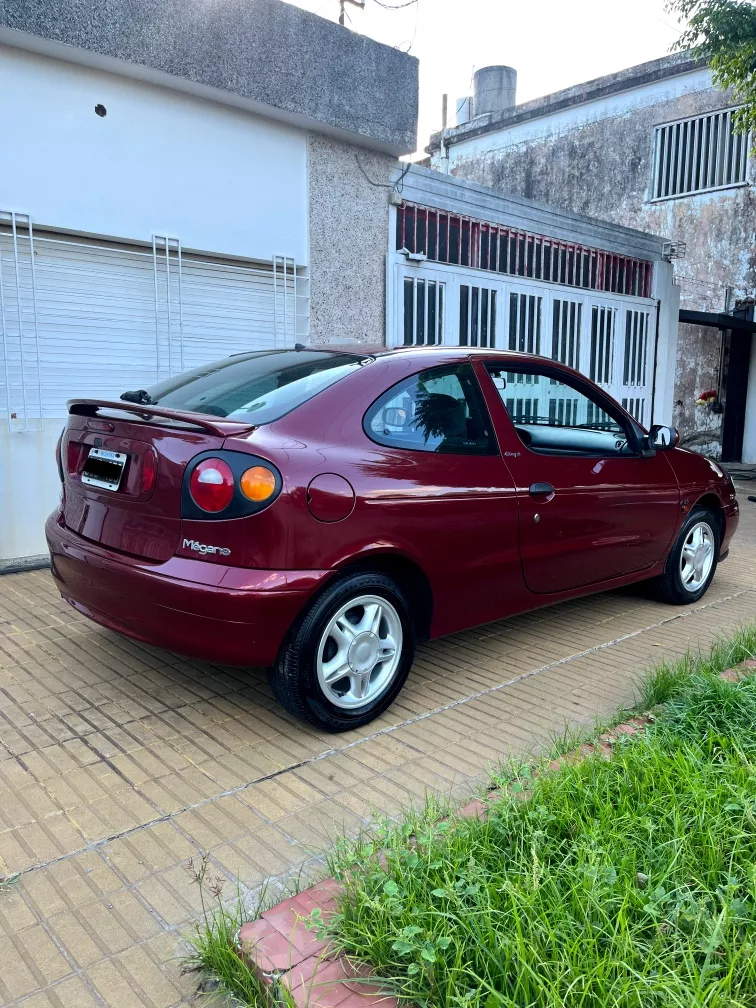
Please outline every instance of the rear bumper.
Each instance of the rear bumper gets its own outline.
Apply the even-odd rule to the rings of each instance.
[[[333,572],[328,570],[300,571],[249,570],[175,556],[164,563],[154,563],[126,556],[77,536],[62,525],[57,511],[47,520],[46,531],[53,575],[63,598],[79,611],[103,626],[148,644],[217,663],[267,667],[274,662],[287,631],[309,599]]]

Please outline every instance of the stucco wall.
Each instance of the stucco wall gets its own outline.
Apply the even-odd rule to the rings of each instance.
[[[413,56],[349,30],[291,4],[273,0],[225,0],[221,3],[193,0],[1,0],[0,5],[0,35],[13,44],[29,48],[37,39],[56,45],[72,59],[80,60],[83,51],[159,74],[181,86],[189,82],[266,106],[292,116],[317,121],[325,126],[359,136],[392,152],[412,152],[416,144],[418,60]]]
[[[675,262],[675,277],[681,288],[681,306],[704,311],[722,311],[726,306],[726,288],[732,288],[732,297],[740,298],[752,293],[756,284],[756,197],[750,186],[653,203],[648,202],[654,125],[719,109],[731,104],[729,96],[709,86],[684,91],[670,98],[651,93],[645,105],[636,92],[631,108],[622,94],[615,97],[614,111],[605,108],[600,118],[592,114],[590,105],[571,110],[568,117],[562,116],[558,128],[517,139],[517,129],[497,131],[451,150],[450,164],[453,174],[510,192],[660,235],[669,240],[686,242],[686,257]],[[695,408],[695,395],[717,385],[721,336],[717,330],[685,325],[680,328],[674,397],[676,405],[674,418],[684,437],[715,452],[719,434],[707,430],[714,417]],[[754,179],[753,162],[749,166],[749,181]]]
[[[311,134],[309,138],[309,199],[311,293],[310,316],[310,339],[312,343],[348,343],[383,344],[385,340],[385,281],[389,218],[389,179],[398,164],[394,158],[342,143],[321,135]]]

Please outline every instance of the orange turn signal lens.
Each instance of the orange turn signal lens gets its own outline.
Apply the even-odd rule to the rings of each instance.
[[[268,468],[261,466],[257,466],[247,469],[240,478],[240,487],[243,494],[250,500],[256,502],[262,502],[272,496],[276,488],[276,478],[274,473]]]

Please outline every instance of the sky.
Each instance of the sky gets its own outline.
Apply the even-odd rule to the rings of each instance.
[[[386,10],[375,0],[367,0],[364,11],[347,3],[348,28],[417,56],[420,62],[419,151],[426,145],[430,133],[440,128],[442,95],[449,93],[450,125],[454,123],[455,99],[470,94],[473,71],[484,66],[503,63],[518,70],[518,103],[667,54],[682,30],[674,16],[665,11],[665,0],[451,0],[416,0],[402,9]],[[338,20],[339,0],[286,0],[331,20]],[[400,5],[408,0],[380,0],[387,5]]]

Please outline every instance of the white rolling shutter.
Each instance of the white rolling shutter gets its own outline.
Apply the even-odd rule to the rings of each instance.
[[[307,310],[306,277],[298,277],[294,261],[277,256],[269,266],[228,263],[183,254],[176,240],[158,240],[153,249],[30,232],[27,221],[20,221],[14,237],[11,214],[0,215],[0,414],[10,419],[11,430],[40,426],[40,418],[65,416],[65,400],[75,397],[117,397],[123,390],[147,387],[160,378],[233,353],[291,345],[298,339],[306,339]]]

